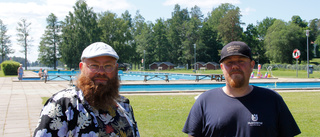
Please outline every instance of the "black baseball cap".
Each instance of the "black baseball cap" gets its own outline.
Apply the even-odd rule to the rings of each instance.
[[[235,55],[238,55],[246,57],[252,60],[251,50],[249,46],[245,43],[240,41],[235,41],[231,42],[224,46],[221,51],[221,58],[219,62],[221,63],[223,60],[224,59],[227,57]]]

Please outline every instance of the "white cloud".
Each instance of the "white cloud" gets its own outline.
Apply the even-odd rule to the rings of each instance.
[[[22,0],[19,2],[11,2],[8,0],[8,2],[0,2],[1,7],[0,10],[0,18],[7,27],[8,29],[7,35],[10,35],[11,37],[12,46],[15,51],[15,53],[8,56],[13,56],[24,57],[23,53],[19,53],[23,48],[17,43],[16,39],[17,39],[16,35],[17,33],[16,29],[18,25],[16,24],[23,18],[27,20],[27,22],[31,23],[30,28],[30,35],[34,41],[29,44],[33,45],[28,55],[28,59],[31,61],[36,61],[38,57],[38,46],[40,42],[40,39],[44,31],[47,24],[46,19],[51,13],[55,14],[58,18],[59,21],[63,21],[66,16],[68,15],[69,11],[73,12],[73,7],[75,4],[76,0],[39,0],[35,2],[30,2]],[[88,6],[93,8],[93,10],[97,13],[108,10],[112,11],[117,10],[126,10],[134,7],[129,3],[125,0],[88,0],[87,2]]]
[[[257,10],[249,7],[247,8],[246,8],[243,10],[241,10],[241,14],[244,15],[250,15],[251,13],[256,11]]]

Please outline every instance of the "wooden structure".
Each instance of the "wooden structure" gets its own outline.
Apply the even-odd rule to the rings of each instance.
[[[220,65],[218,63],[214,62],[207,62],[205,65],[206,69],[209,70],[213,70],[220,69]]]
[[[221,81],[226,79],[224,78],[223,74],[197,74],[195,75],[196,77],[195,81],[198,82],[203,79],[207,77],[211,78],[211,80]]]
[[[167,74],[158,74],[154,75],[141,75],[144,76],[144,82],[146,82],[154,78],[159,78],[165,80],[167,82],[169,82],[169,79]]]
[[[44,82],[46,83],[48,81],[55,80],[53,79],[60,78],[64,80],[69,81],[70,81],[70,84],[73,84],[73,79],[74,75],[44,75]],[[69,77],[70,79],[65,78],[65,77]]]
[[[170,62],[155,62],[149,65],[149,67],[150,70],[159,70],[157,69],[162,68],[162,70],[165,70],[174,69],[174,64],[173,64]]]

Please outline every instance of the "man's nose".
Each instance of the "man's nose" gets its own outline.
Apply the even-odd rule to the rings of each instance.
[[[105,70],[103,66],[99,66],[99,68],[97,72],[98,73],[105,73]]]
[[[234,62],[233,64],[232,62],[232,68],[234,69],[235,68],[239,68],[239,63],[238,62]]]

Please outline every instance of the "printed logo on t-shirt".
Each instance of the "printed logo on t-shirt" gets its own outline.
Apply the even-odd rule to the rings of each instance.
[[[252,114],[251,118],[253,122],[254,120],[254,122],[258,121],[258,114]]]
[[[262,126],[263,124],[263,122],[260,122],[258,121],[259,117],[258,119],[258,114],[252,114],[251,116],[251,120],[253,121],[249,121],[248,124],[250,126]]]

